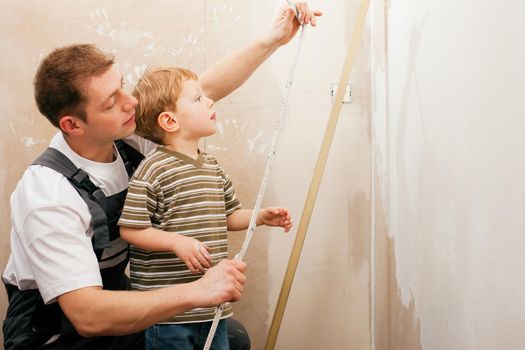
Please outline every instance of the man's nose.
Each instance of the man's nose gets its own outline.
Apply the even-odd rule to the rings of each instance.
[[[123,108],[125,111],[129,111],[131,109],[135,108],[138,103],[137,99],[132,95],[126,92],[124,92],[125,97],[126,101],[124,104]]]

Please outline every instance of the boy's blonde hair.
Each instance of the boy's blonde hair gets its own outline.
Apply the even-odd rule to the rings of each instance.
[[[138,100],[138,104],[136,108],[136,121],[137,127],[136,132],[138,135],[148,139],[156,143],[161,144],[164,133],[158,124],[158,116],[163,112],[167,111],[176,112],[176,104],[184,82],[188,80],[198,80],[197,74],[190,70],[179,67],[153,67],[146,70],[134,89],[132,94]]]

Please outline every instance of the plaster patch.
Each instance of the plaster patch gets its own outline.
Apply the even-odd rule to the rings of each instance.
[[[106,9],[100,9],[98,8],[89,14],[95,23],[92,25],[87,25],[87,28],[92,29],[98,36],[109,38],[117,42],[120,47],[131,49],[136,48],[141,40],[144,38],[153,39],[151,33],[136,28],[128,27],[128,23],[124,22],[114,26],[111,22]]]
[[[221,136],[224,136],[224,129],[223,124],[219,121],[216,122],[217,130]]]
[[[375,244],[373,248],[376,252],[375,257],[375,287],[373,291],[375,303],[374,331],[376,349],[388,349],[421,350],[421,322],[417,315],[415,295],[410,291],[406,302],[403,302],[402,294],[397,275],[395,248],[395,236],[389,233],[389,228],[382,215],[375,215]],[[381,200],[379,191],[376,191],[373,210],[377,212],[383,212],[385,203]],[[379,186],[381,180],[377,175],[373,186]]]
[[[208,145],[207,146],[208,150],[206,152],[212,153],[217,152],[226,152],[229,150],[228,147],[220,146],[210,144]]]
[[[248,146],[248,152],[250,155],[254,153],[255,145],[258,139],[262,136],[262,132],[260,130],[257,135],[251,139],[249,139],[247,140]]]
[[[177,56],[181,54],[184,50],[183,46],[178,49],[168,49],[167,51],[170,55],[175,56]]]
[[[25,145],[25,147],[29,149],[36,145],[44,143],[46,141],[43,139],[36,139],[32,137],[23,137],[19,140]]]
[[[121,30],[117,31],[113,36],[120,46],[126,48],[130,49],[134,48],[138,45],[140,40],[144,38],[151,38],[148,32],[145,32],[135,28],[124,28]]]
[[[130,64],[126,63],[124,66],[124,73],[126,77],[126,81],[133,86],[137,84],[139,79],[144,73],[147,68],[147,65],[142,65],[136,66],[132,68]]]
[[[266,153],[270,146],[272,142],[270,141],[267,142],[256,146],[255,151],[256,154],[262,154]]]

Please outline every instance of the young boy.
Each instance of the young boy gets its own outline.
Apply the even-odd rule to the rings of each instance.
[[[148,70],[139,81],[133,93],[138,101],[136,112],[137,134],[162,145],[142,162],[131,180],[124,208],[119,223],[122,238],[131,244],[131,284],[133,289],[148,290],[197,280],[205,270],[228,256],[227,247],[227,231],[247,229],[252,210],[241,208],[229,177],[212,155],[199,152],[198,145],[200,138],[214,134],[216,130],[216,115],[213,109],[213,101],[204,96],[195,73],[181,68],[157,68]],[[147,349],[186,349],[203,348],[214,314],[215,308],[197,308],[158,324],[145,331]],[[289,211],[284,208],[264,208],[257,215],[257,225],[281,226],[287,233],[292,225]],[[228,349],[228,342],[225,319],[219,325],[211,349]],[[232,316],[232,308],[228,304],[223,313],[223,319]]]

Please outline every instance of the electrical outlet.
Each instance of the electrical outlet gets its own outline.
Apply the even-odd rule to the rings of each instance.
[[[342,104],[347,104],[351,103],[351,85],[349,84],[347,84],[345,92],[343,96]],[[332,84],[331,89],[331,100],[333,104],[335,97],[337,90],[338,84]]]

